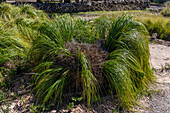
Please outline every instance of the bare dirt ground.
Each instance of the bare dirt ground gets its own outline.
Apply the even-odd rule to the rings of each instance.
[[[133,110],[137,112],[138,113],[170,113],[170,46],[168,45],[166,46],[162,44],[156,44],[152,43],[149,45],[150,49],[150,53],[151,57],[150,58],[151,68],[153,69],[155,77],[156,77],[157,81],[153,84],[151,86],[148,90],[148,91],[144,96],[139,98],[139,106]],[[23,88],[19,85],[22,84],[22,85],[27,82],[23,79],[27,80],[30,78],[29,77],[25,79],[25,78],[22,77],[21,79],[19,78],[18,77],[19,81],[12,85],[14,86],[13,91],[17,92],[19,96],[19,97],[15,99],[10,102],[9,106],[6,104],[2,106],[6,109],[4,111],[0,109],[0,113],[2,112],[3,113],[7,111],[10,113],[30,113],[34,111],[36,111],[34,106],[31,104],[35,103],[35,99],[29,92],[29,84],[27,87]],[[89,111],[92,113],[99,113],[97,112],[105,113],[109,113],[123,111],[117,106],[119,106],[117,100],[113,105],[112,97],[109,95],[102,98],[101,104],[100,106],[96,105],[93,105],[91,110]],[[71,110],[67,109],[67,108],[69,102],[69,100],[67,104],[66,102],[64,106],[58,110],[55,109],[57,108],[51,108],[54,109],[48,112],[51,113],[57,113],[55,112],[65,113],[69,112],[70,113],[83,113],[88,112],[86,106],[82,103],[75,104]],[[15,94],[11,93],[11,97]],[[125,111],[128,112],[132,112],[130,111]]]

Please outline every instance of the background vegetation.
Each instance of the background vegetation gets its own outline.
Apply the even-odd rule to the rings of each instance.
[[[130,15],[133,15],[133,20],[140,22],[145,25],[146,28],[151,36],[155,33],[159,34],[157,36],[158,39],[161,39],[169,41],[170,40],[169,36],[170,38],[170,30],[169,32],[170,26],[170,19],[169,17],[165,17],[162,15],[156,13],[152,13],[147,11],[116,11],[108,12],[102,11],[104,12],[88,12],[84,14],[86,14],[90,16],[90,15],[94,16],[101,15],[100,19],[97,18],[96,20],[99,20],[103,18],[106,18],[110,20],[114,20],[120,15],[126,13]],[[81,14],[80,12],[79,14]],[[94,14],[96,15],[93,15]]]
[[[161,11],[161,14],[165,16],[170,17],[170,1],[168,1],[164,3],[164,5],[166,8]]]

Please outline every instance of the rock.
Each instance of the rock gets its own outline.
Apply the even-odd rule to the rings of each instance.
[[[53,110],[49,113],[57,113],[57,110]]]
[[[118,10],[116,11],[125,10],[133,10],[144,9],[148,7],[149,7],[150,2],[147,0],[129,0],[131,1],[123,0],[118,0],[112,1],[108,0],[110,1],[99,1],[101,2],[92,1],[91,3],[85,2],[87,3],[40,3],[32,2],[26,3],[28,2],[16,3],[10,3],[13,4],[30,4],[37,8],[38,9],[46,11],[44,12],[55,13],[73,13],[77,12],[94,11],[104,11],[102,10],[109,11],[113,11]]]

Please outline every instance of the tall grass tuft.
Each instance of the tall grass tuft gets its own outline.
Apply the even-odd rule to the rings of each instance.
[[[110,28],[109,29],[109,33],[106,39],[106,50],[110,52],[109,60],[104,64],[104,71],[110,86],[110,88],[115,88],[119,98],[122,102],[123,107],[128,107],[128,105],[133,105],[135,98],[136,100],[137,93],[138,93],[142,90],[148,87],[149,82],[153,80],[154,77],[151,70],[150,71],[149,58],[149,49],[148,45],[149,43],[147,37],[143,36],[148,33],[147,32],[146,28],[142,24],[132,20],[131,17],[127,16],[128,15],[123,15],[112,23]],[[117,81],[122,81],[120,82]]]
[[[33,40],[36,38],[39,33],[38,32],[35,27],[34,29],[32,26],[37,21],[37,17],[39,17],[38,19],[48,19],[46,15],[45,17],[46,14],[41,11],[36,10],[36,9],[29,5],[25,5],[21,8],[22,7],[17,7],[13,5],[4,3],[1,3],[0,6],[1,7],[0,10],[0,59],[1,59],[0,63],[1,67],[0,71],[2,74],[2,76],[7,76],[8,78],[8,74],[14,70],[16,71],[18,67],[20,67],[24,68],[24,66],[27,61],[28,53],[30,48],[31,48]],[[32,16],[31,17],[32,14],[27,12],[28,10],[29,9],[36,15]],[[25,6],[26,8],[27,6],[26,12],[23,11]],[[45,16],[40,16],[40,15],[44,15]],[[8,72],[6,71],[3,70],[8,70]]]

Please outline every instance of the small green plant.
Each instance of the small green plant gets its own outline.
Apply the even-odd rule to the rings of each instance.
[[[166,63],[165,66],[166,71],[167,70],[170,69],[170,64]]]
[[[1,89],[0,92],[0,107],[4,101],[5,102],[7,94],[8,93],[4,93]]]
[[[12,93],[14,93],[13,98],[14,99],[15,99],[20,96],[15,92]]]
[[[69,105],[67,107],[68,111],[69,110],[73,109],[74,105],[74,102],[73,102],[69,103]]]
[[[170,69],[170,64],[167,63],[164,65],[161,64],[161,72],[165,71],[169,69]]]
[[[0,106],[0,112],[5,113],[9,113],[10,111],[10,107],[9,109],[10,105],[11,104],[7,104],[4,106]]]
[[[8,98],[8,92],[3,92],[3,90],[0,90],[0,112],[7,113],[11,110],[9,109],[10,105],[10,100],[12,100]]]
[[[30,107],[30,112],[35,113],[37,113],[37,106],[33,104],[31,104]]]
[[[33,103],[33,104],[30,105],[30,112],[34,113],[41,112],[45,112],[50,110],[53,105],[54,107],[54,103],[50,102],[48,105],[40,104],[37,105]]]
[[[157,73],[157,69],[156,68],[152,68],[152,71]]]
[[[83,100],[83,97],[72,97],[72,100],[76,102],[78,101],[79,102]]]
[[[72,97],[72,101],[75,101],[73,102],[70,102],[68,106],[67,104],[67,109],[69,110],[73,109],[75,103],[74,102],[78,102],[82,101],[83,99],[83,97]]]
[[[114,110],[113,108],[112,113],[118,113],[118,112],[115,108]]]

